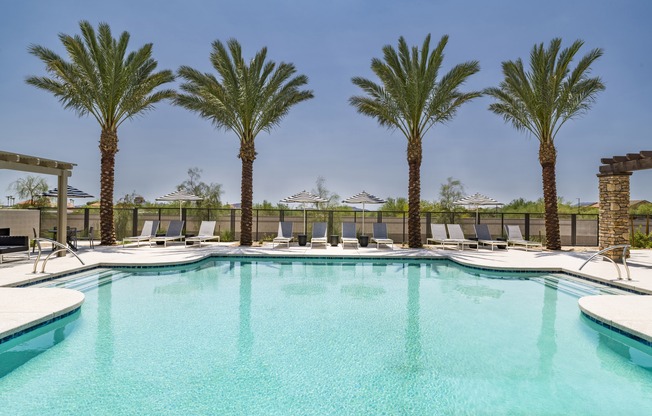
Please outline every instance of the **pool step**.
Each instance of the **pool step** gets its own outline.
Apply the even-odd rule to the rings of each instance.
[[[612,287],[571,276],[549,275],[551,276],[544,276],[529,279],[545,285],[578,298],[584,296],[605,294],[610,295],[631,295],[631,293]]]
[[[91,271],[62,277],[37,284],[29,287],[42,287],[67,288],[82,291],[101,286],[124,278],[132,275],[132,273],[110,269],[95,269]]]

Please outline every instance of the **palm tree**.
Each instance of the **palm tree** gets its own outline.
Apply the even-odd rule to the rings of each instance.
[[[542,168],[542,176],[545,210],[546,247],[551,250],[561,250],[558,214],[555,165],[557,152],[554,141],[559,130],[564,123],[587,112],[595,101],[597,94],[605,88],[599,77],[589,78],[591,64],[604,54],[602,49],[593,49],[580,60],[574,70],[570,66],[576,54],[583,45],[582,40],[577,40],[569,47],[560,51],[562,39],[556,38],[550,42],[549,48],[545,49],[543,43],[534,46],[530,54],[530,72],[525,71],[521,59],[502,62],[504,79],[497,88],[489,88],[484,91],[488,95],[493,97],[498,101],[488,106],[491,111],[503,117],[504,121],[510,123],[518,130],[528,132],[539,140],[539,161]]]
[[[54,52],[42,46],[31,45],[28,51],[45,63],[47,72],[51,77],[28,77],[26,83],[53,93],[65,108],[73,110],[81,117],[91,114],[101,126],[99,147],[101,154],[101,189],[100,212],[101,244],[114,245],[116,239],[113,217],[113,202],[115,155],[118,150],[118,128],[124,121],[153,109],[154,104],[175,95],[174,90],[161,90],[154,92],[157,87],[174,80],[174,72],[167,70],[156,72],[157,62],[152,59],[152,44],[148,44],[125,56],[130,36],[126,31],[117,40],[112,37],[109,24],[99,23],[97,34],[89,22],[83,20],[80,25],[82,36],[61,34],[59,38],[66,50],[70,61],[65,60]]]
[[[458,88],[473,74],[479,71],[479,62],[471,61],[457,65],[438,80],[438,76],[444,56],[443,52],[448,40],[448,35],[443,36],[435,49],[430,53],[430,33],[424,41],[420,51],[415,47],[409,49],[404,38],[400,36],[397,51],[390,45],[383,47],[384,61],[376,58],[372,59],[371,68],[381,81],[380,85],[364,78],[354,77],[351,81],[363,90],[367,95],[350,97],[350,102],[360,113],[376,119],[381,126],[401,131],[407,139],[407,158],[409,170],[408,199],[408,242],[410,247],[417,248],[422,246],[420,224],[420,170],[422,159],[422,140],[427,131],[437,123],[443,123],[452,119],[461,105],[481,95],[480,92],[461,92]]]
[[[210,60],[220,79],[209,73],[202,73],[187,66],[181,66],[177,73],[186,81],[179,87],[184,93],[177,95],[175,103],[209,120],[218,128],[232,131],[238,136],[240,143],[239,157],[242,165],[241,188],[241,232],[240,245],[250,246],[252,242],[253,163],[256,157],[254,141],[257,135],[262,131],[270,132],[273,127],[277,126],[293,105],[313,97],[312,91],[299,89],[309,81],[305,75],[294,76],[296,70],[293,64],[281,62],[278,66],[272,61],[266,62],[267,48],[261,49],[247,65],[243,57],[240,44],[234,39],[229,39],[226,46],[218,40],[213,42]]]

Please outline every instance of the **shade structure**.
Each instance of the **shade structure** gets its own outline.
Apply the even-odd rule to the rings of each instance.
[[[156,201],[179,201],[179,208],[180,206],[179,215],[181,220],[182,215],[182,211],[181,206],[184,201],[196,201],[203,200],[203,198],[195,195],[184,190],[180,190],[167,194],[156,199]]]
[[[327,200],[304,190],[300,192],[284,199],[280,200],[280,202],[287,203],[299,203],[303,204],[310,203],[329,202]],[[306,209],[304,204],[303,210],[304,214],[304,235],[306,231]]]
[[[342,201],[343,203],[352,204],[362,204],[362,210],[363,214],[362,219],[362,234],[365,235],[365,204],[382,204],[386,202],[386,201],[371,194],[370,194],[363,190],[363,191]]]
[[[85,192],[71,186],[67,186],[67,194],[68,198],[93,198],[95,197]],[[54,188],[42,194],[42,196],[47,197],[58,197],[58,188]]]
[[[493,206],[504,205],[504,204],[494,199],[484,195],[477,193],[474,194],[453,202],[453,204],[457,205],[461,205],[475,207],[476,213],[476,223],[478,223],[479,214],[478,212],[479,206]]]

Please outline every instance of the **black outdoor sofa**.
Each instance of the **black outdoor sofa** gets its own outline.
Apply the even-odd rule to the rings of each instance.
[[[11,236],[8,229],[0,229],[0,263],[3,263],[3,254],[13,253],[26,252],[29,259],[30,258],[29,243],[29,236]]]

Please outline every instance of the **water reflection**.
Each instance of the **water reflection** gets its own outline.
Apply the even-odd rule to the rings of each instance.
[[[96,351],[96,357],[95,361],[99,367],[100,372],[110,368],[114,358],[115,349],[114,347],[115,339],[112,322],[112,284],[106,284],[99,287],[97,293],[98,298],[97,305],[97,334],[95,338],[96,344],[95,353]]]
[[[552,379],[554,375],[553,367],[553,361],[557,351],[555,326],[557,310],[557,301],[558,297],[557,282],[552,280],[548,283],[550,287],[544,285],[544,296],[541,317],[541,327],[537,343],[540,357],[539,360],[539,377],[546,380]]]
[[[422,350],[420,324],[420,279],[421,265],[415,264],[409,264],[407,267],[407,278],[408,282],[407,295],[407,322],[405,336],[406,365],[409,374],[416,374],[422,367]]]
[[[43,327],[29,332],[16,339],[6,342],[0,345],[0,378],[5,376],[30,360],[63,341],[69,336],[77,325],[77,321],[81,314],[80,309],[78,311],[68,316]]]
[[[596,345],[596,354],[600,361],[602,368],[624,377],[629,377],[633,367],[623,366],[619,358],[623,358],[628,362],[649,372],[652,371],[652,347],[648,347],[635,340],[606,328],[594,322],[582,315],[581,319],[584,324],[591,328],[597,333],[598,341]]]
[[[239,358],[245,360],[250,360],[253,346],[253,333],[251,327],[251,308],[252,286],[252,263],[243,261],[240,265],[240,291],[239,318],[240,322],[239,329],[238,346]]]

